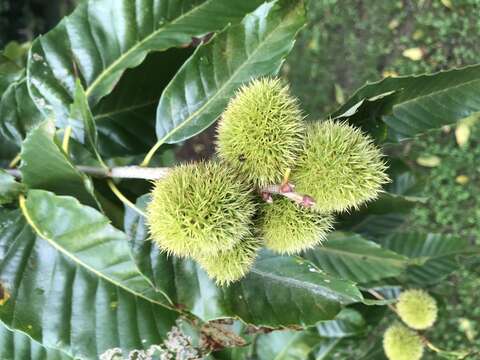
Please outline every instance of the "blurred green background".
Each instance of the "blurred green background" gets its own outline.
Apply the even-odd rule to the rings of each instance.
[[[309,23],[301,34],[294,49],[283,69],[283,74],[290,81],[293,91],[300,99],[306,114],[313,119],[324,118],[365,82],[378,80],[384,77],[431,72],[480,62],[480,0],[395,0],[381,1],[341,0],[311,0],[309,6]],[[407,225],[413,229],[462,235],[474,243],[480,243],[480,136],[480,127],[471,120],[460,129],[446,128],[403,144],[400,151],[406,162],[415,172],[417,180],[426,184],[418,194],[427,198],[426,204],[416,208]],[[453,349],[480,348],[480,268],[466,264],[464,269],[444,281],[435,291],[444,295],[439,321],[433,330],[428,334],[433,342],[444,348]],[[51,28],[74,7],[78,0],[0,0],[0,44],[3,48],[10,40],[27,41]],[[337,353],[335,359],[354,359],[354,342],[348,353]],[[426,358],[435,359],[435,355],[430,354]]]

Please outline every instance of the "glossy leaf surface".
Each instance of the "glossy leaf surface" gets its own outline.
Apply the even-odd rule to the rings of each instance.
[[[160,100],[157,112],[156,132],[159,143],[178,143],[200,132],[212,124],[223,111],[236,89],[249,80],[256,77],[275,74],[292,48],[298,31],[305,24],[305,9],[302,1],[279,0],[266,3],[251,14],[247,15],[241,24],[232,26],[216,36],[207,44],[198,48],[194,54],[179,71],[165,90]]]
[[[480,90],[480,65],[468,67],[446,71],[428,75],[398,77],[384,79],[378,82],[368,84],[358,90],[336,113],[341,114],[363,99],[370,98],[393,91],[393,95],[381,98],[367,105],[371,107],[367,112],[370,116],[370,127],[381,127],[384,121],[394,132],[393,137],[412,137],[432,129],[438,129],[445,125],[453,124],[466,117],[480,111],[480,100],[477,95]],[[349,118],[355,124],[362,121],[362,116]]]
[[[127,351],[144,348],[159,343],[174,323],[177,314],[149,298],[150,287],[136,269],[121,236],[94,209],[79,211],[79,203],[71,199],[58,197],[44,191],[34,190],[29,193],[24,211],[29,218],[28,223],[19,211],[0,210],[0,282],[8,297],[0,308],[0,319],[11,328],[25,333],[46,347],[57,348],[69,356],[96,360],[107,349],[119,347]],[[75,209],[75,218],[71,218],[72,208]],[[55,221],[54,229],[49,227]]]
[[[175,0],[156,1],[150,0],[88,0],[80,3],[72,14],[64,19],[59,25],[33,43],[28,62],[28,76],[29,86],[38,107],[45,113],[54,112],[58,118],[65,118],[74,93],[76,77],[82,79],[89,102],[93,105],[106,95],[110,93],[126,69],[138,66],[151,51],[158,51],[189,44],[193,36],[198,36],[221,29],[229,23],[238,21],[246,14],[261,4],[261,0],[247,0],[233,3],[220,0],[191,0],[179,2]]]
[[[26,80],[22,79],[17,82],[13,82],[0,97],[0,135],[4,141],[8,140],[20,147],[22,140],[25,138],[29,131],[42,121],[44,117],[38,110],[31,98],[28,92]]]
[[[324,244],[306,252],[303,256],[328,273],[342,278],[361,283],[364,283],[398,275],[402,273],[405,269],[407,264],[407,258],[392,251],[381,247],[376,243],[366,240],[359,235],[344,233],[333,233]]]
[[[54,142],[54,130],[52,122],[46,121],[33,130],[25,140],[23,144],[21,155],[22,162],[20,168],[22,175],[22,182],[32,189],[40,189],[52,191],[60,195],[69,195],[76,196],[82,203],[97,207],[98,205],[93,192],[93,185],[90,178],[77,170],[60,147]]]
[[[260,255],[250,273],[243,279],[227,287],[218,287],[194,261],[167,257],[159,251],[153,243],[147,240],[148,236],[143,217],[131,210],[127,209],[125,224],[127,233],[131,239],[132,250],[142,272],[151,278],[156,287],[163,290],[179,308],[187,309],[205,321],[221,317],[237,317],[248,323],[274,327],[298,324],[312,325],[321,320],[332,320],[340,310],[341,304],[363,301],[362,295],[352,282],[327,275],[316,268],[307,261],[287,256],[279,256],[264,252]],[[141,197],[137,205],[141,208],[145,206],[148,197]]]

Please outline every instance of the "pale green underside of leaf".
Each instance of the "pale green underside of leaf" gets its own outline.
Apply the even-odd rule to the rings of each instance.
[[[440,128],[445,125],[451,125],[462,119],[480,111],[480,98],[478,94],[480,90],[480,65],[440,72],[429,75],[409,76],[394,78],[387,78],[378,82],[368,84],[358,90],[347,103],[340,108],[335,114],[344,112],[363,99],[370,98],[391,91],[396,91],[393,95],[375,101],[367,106],[375,107],[375,119],[371,119],[372,123],[382,120],[401,137],[412,137],[430,130]],[[354,122],[362,120],[355,119]]]
[[[152,344],[159,344],[174,322],[177,314],[149,299],[148,291],[141,292],[146,282],[136,269],[126,247],[126,239],[93,209],[83,208],[73,199],[58,197],[42,191],[30,191],[26,206],[29,219],[44,236],[39,238],[33,231],[19,211],[0,210],[0,281],[10,296],[4,305],[0,307],[0,318],[8,327],[27,334],[35,340],[47,347],[61,349],[66,355],[98,360],[99,355],[110,348],[119,347],[127,351],[146,348]]]
[[[311,352],[322,340],[319,335],[312,331],[297,331],[285,330],[283,331],[275,331],[269,334],[261,335],[255,343],[255,354],[259,360],[305,360]]]
[[[449,235],[439,234],[403,233],[398,233],[384,238],[380,242],[384,247],[411,258],[418,265],[413,265],[408,268],[407,274],[410,280],[422,284],[429,284],[437,282],[460,267],[457,256],[466,253],[468,246],[468,240]]]
[[[0,321],[0,359],[5,360],[73,360],[73,358],[64,354],[58,350],[48,349],[45,348],[41,345],[24,334],[16,331],[11,331]]]
[[[127,209],[125,221],[126,232],[131,238],[134,256],[142,272],[153,280],[156,287],[166,292],[177,306],[188,310],[205,321],[223,317],[236,317],[248,323],[276,327],[297,324],[312,325],[321,320],[333,319],[343,304],[363,301],[362,295],[352,282],[333,277],[321,272],[307,261],[287,256],[278,256],[263,252],[257,260],[252,270],[244,279],[226,287],[218,287],[194,261],[165,257],[151,241],[146,241],[148,236],[144,221],[136,212]],[[141,197],[136,205],[143,209],[148,197]]]
[[[325,338],[342,338],[361,335],[366,329],[366,322],[361,313],[358,311],[351,308],[344,308],[336,317],[334,320],[319,322],[316,326],[319,335]]]
[[[45,113],[54,112],[58,118],[65,118],[72,100],[75,87],[75,79],[78,75],[83,81],[90,104],[94,105],[103,97],[111,92],[125,70],[139,65],[150,51],[158,51],[190,43],[192,37],[221,29],[229,23],[238,21],[247,13],[254,10],[263,1],[257,0],[247,0],[239,2],[228,2],[220,0],[87,0],[80,3],[74,12],[63,20],[59,25],[45,35],[40,37],[33,43],[28,62],[28,75],[29,87],[38,107]]]
[[[328,237],[324,245],[305,252],[302,256],[311,261],[326,272],[345,279],[360,283],[365,283],[399,275],[405,270],[408,262],[408,258],[381,247],[376,243],[366,240],[359,235],[344,233],[334,233]]]
[[[237,89],[244,83],[253,78],[277,73],[284,59],[293,47],[296,35],[305,22],[305,12],[303,1],[298,0],[290,1],[279,0],[266,3],[251,14],[247,15],[241,24],[231,26],[213,38],[208,44],[201,46],[179,71],[165,90],[160,100],[157,111],[156,133],[159,143],[178,143],[204,130],[218,118]]]

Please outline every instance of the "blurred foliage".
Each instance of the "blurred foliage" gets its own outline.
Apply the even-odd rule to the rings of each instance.
[[[480,23],[480,2],[476,0],[454,0],[450,1],[428,0],[403,0],[370,2],[361,0],[310,0],[310,22],[299,38],[284,70],[292,84],[293,89],[302,101],[305,111],[315,117],[325,115],[334,109],[342,99],[367,81],[373,81],[388,75],[403,75],[415,73],[431,72],[478,62]]]
[[[457,144],[454,131],[449,129],[437,134],[422,137],[413,144],[410,156],[418,162],[419,159],[438,158],[439,164],[430,168],[423,167],[421,170],[428,179],[425,183],[422,195],[427,198],[427,202],[424,206],[418,207],[413,211],[412,221],[419,230],[431,231],[455,234],[468,238],[472,243],[480,238],[480,199],[477,194],[480,189],[480,126],[477,124],[471,128],[471,133],[468,143],[461,147]]]
[[[360,0],[319,0],[310,2],[310,23],[302,33],[284,69],[284,73],[289,79],[296,94],[302,101],[305,112],[316,118],[325,116],[336,108],[357,88],[368,81],[375,81],[385,77],[437,71],[449,68],[478,63],[480,23],[480,0],[453,0],[449,1],[429,0],[405,0],[369,2]],[[425,184],[422,195],[428,198],[427,203],[415,209],[410,219],[409,228],[437,232],[459,234],[479,243],[480,233],[480,200],[478,196],[480,186],[480,124],[470,128],[469,140],[462,146],[458,145],[454,129],[431,133],[409,142],[404,149]],[[432,289],[442,300],[440,317],[434,329],[429,332],[432,341],[447,349],[465,349],[480,348],[480,316],[478,292],[480,285],[479,275],[471,265]],[[343,349],[332,355],[331,359],[345,359],[356,358],[358,342],[353,339],[345,339]],[[431,167],[420,167],[416,161],[420,158],[433,162],[440,160],[438,165]],[[436,354],[427,352],[425,359],[437,359]]]
[[[427,178],[422,195],[428,199],[425,204],[414,209],[411,215],[410,225],[420,230],[457,234],[468,239],[472,243],[480,244],[480,199],[478,195],[480,188],[480,127],[478,121],[470,126],[470,134],[466,143],[462,147],[458,144],[459,138],[454,129],[445,128],[442,132],[427,135],[416,140],[413,144],[410,155],[411,161],[418,161],[419,157],[428,158],[436,157],[441,161],[438,165],[431,168],[424,168],[420,170]],[[467,267],[435,288],[435,291],[443,301],[441,313],[449,315],[440,317],[430,337],[432,341],[437,343],[448,349],[466,349],[475,348],[480,350],[480,310],[477,305],[480,301],[478,289],[480,288],[480,274],[477,263]]]
[[[478,290],[480,287],[480,272],[477,265],[476,269],[464,269],[457,274],[453,275],[446,281],[440,285],[436,286],[435,291],[438,296],[437,299],[442,299],[441,308],[441,313],[446,315],[440,316],[435,326],[429,333],[429,338],[433,343],[440,344],[443,349],[458,350],[474,350],[478,352],[474,356],[478,356],[480,349],[480,309],[478,305],[480,302],[480,294]],[[430,353],[424,358],[433,360],[437,358],[435,354]]]
[[[3,48],[9,41],[14,40],[22,42],[31,40],[39,34],[44,33],[54,26],[65,15],[71,11],[80,0],[0,0],[0,47]]]

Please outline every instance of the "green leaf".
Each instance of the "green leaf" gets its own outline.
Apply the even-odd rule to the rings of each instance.
[[[39,123],[43,119],[43,115],[40,113],[29,95],[26,80],[23,79],[16,82],[11,83],[2,95],[0,99],[0,137],[9,141],[16,144],[19,147],[29,131]]]
[[[319,343],[315,347],[309,355],[308,360],[321,360],[334,359],[334,357],[330,357],[330,355],[336,355],[332,352],[341,341],[341,339],[335,338],[324,338],[326,339],[321,339]]]
[[[265,326],[276,327],[302,324],[312,325],[321,320],[332,320],[340,310],[341,304],[363,301],[362,295],[352,282],[330,276],[320,271],[307,261],[299,258],[273,255],[264,251],[258,258],[252,270],[244,279],[226,287],[218,287],[195,262],[166,256],[160,252],[153,242],[147,241],[148,235],[143,216],[127,208],[125,222],[126,233],[130,236],[133,254],[142,272],[152,279],[156,287],[167,293],[177,307],[188,310],[205,321],[223,317],[237,317],[248,323]],[[138,208],[144,208],[148,199],[145,195],[137,201]]]
[[[125,235],[108,224],[108,220],[93,209],[80,205],[74,198],[58,197],[44,191],[32,190],[22,208],[29,221],[18,211],[0,211],[0,280],[3,288],[10,295],[0,308],[0,319],[10,328],[23,332],[46,347],[61,349],[67,355],[78,358],[96,359],[108,349],[119,347],[127,351],[147,348],[152,344],[159,344],[174,323],[178,314],[160,305],[153,297],[164,298],[157,295],[137,269],[130,256]]]
[[[361,356],[360,360],[388,360],[385,354],[383,347],[382,339],[378,338],[374,343],[370,345],[366,352],[366,353]]]
[[[24,68],[28,51],[30,47],[29,43],[22,44],[12,41],[6,45],[4,49],[0,53],[0,96],[2,96],[5,91],[13,82],[18,81],[24,76],[25,70]]]
[[[16,182],[14,177],[6,172],[0,169],[0,205],[6,204],[16,200],[18,197],[18,195],[26,190],[26,188],[23,184]]]
[[[54,141],[53,125],[50,121],[46,121],[33,130],[31,132],[24,141],[21,154],[22,162],[20,168],[22,175],[23,182],[30,188],[35,189],[42,189],[52,191],[60,195],[73,195],[80,201],[85,204],[97,207],[99,206],[95,198],[91,179],[77,170],[64,153]]]
[[[78,128],[81,133],[77,138],[83,139],[82,143],[85,143],[87,148],[91,152],[102,165],[106,166],[103,161],[98,151],[98,135],[96,126],[88,102],[85,92],[80,81],[77,78],[74,96],[74,101],[71,107],[69,122],[72,119],[72,122],[81,124]],[[74,124],[71,128],[75,128]]]
[[[259,360],[305,360],[317,344],[322,340],[319,335],[312,331],[296,331],[289,330],[285,331],[275,331],[268,334],[260,335],[257,340],[255,345],[256,355]]]
[[[178,69],[193,52],[192,48],[180,49],[174,48],[167,51],[150,54],[140,66],[127,70],[112,92],[100,101],[92,110],[98,131],[99,151],[105,159],[118,156],[134,155],[146,153],[155,143],[155,116],[159,98],[163,90]]]
[[[316,326],[318,332],[321,337],[328,338],[342,338],[360,335],[366,331],[366,323],[362,315],[356,310],[349,308],[344,308],[336,317],[334,320],[319,322]]]
[[[180,2],[173,0],[158,2],[150,0],[88,0],[80,2],[75,11],[52,30],[33,42],[28,63],[28,78],[30,90],[35,99],[37,106],[44,112],[49,114],[53,111],[59,118],[65,118],[73,99],[76,77],[82,79],[87,97],[91,105],[95,105],[101,98],[110,93],[126,69],[138,66],[151,51],[158,51],[189,44],[193,36],[201,36],[209,32],[221,29],[229,23],[238,21],[246,14],[261,4],[261,0],[246,0],[238,2],[226,2],[222,0],[188,0]]]
[[[304,253],[303,257],[309,260],[326,272],[338,277],[361,283],[365,283],[399,275],[405,270],[407,263],[407,258],[392,251],[382,248],[376,243],[366,240],[359,235],[338,232],[331,234],[324,245],[315,248]]]
[[[380,93],[375,96],[362,99],[348,108],[345,105],[331,116],[335,119],[346,120],[373,136],[377,140],[382,141],[387,137],[386,125],[382,122],[377,120],[377,116],[383,110],[384,104],[390,98],[394,98],[396,91],[388,91],[384,93]]]
[[[385,97],[375,101],[375,111],[370,110],[374,115],[371,119],[372,126],[382,126],[382,122],[386,123],[393,131],[395,137],[412,137],[432,129],[436,129],[446,125],[453,124],[466,117],[480,111],[480,101],[477,95],[480,90],[480,65],[440,72],[435,74],[427,75],[386,78],[378,82],[368,84],[359,89],[346,104],[339,109],[335,114],[344,112],[360,101],[391,91],[396,91],[393,95]],[[361,119],[349,119],[355,123]]]
[[[0,358],[4,360],[73,360],[73,358],[64,354],[57,350],[49,349],[45,348],[35,341],[30,338],[26,335],[17,331],[11,331],[0,321]]]
[[[229,100],[243,83],[253,78],[277,73],[284,59],[293,47],[296,34],[305,22],[305,12],[303,1],[280,0],[266,3],[251,14],[247,15],[241,24],[229,27],[205,45],[200,47],[175,76],[162,95],[157,112],[156,132],[159,143],[177,143],[199,133],[213,123],[225,108]]]
[[[24,215],[35,232],[47,241],[65,256],[104,279],[125,290],[154,302],[165,305],[169,305],[169,299],[163,294],[155,290],[152,284],[139,270],[130,254],[127,235],[112,226],[107,218],[96,210],[80,204],[75,198],[58,196],[42,190],[30,190],[24,206],[22,210]]]
[[[438,234],[404,233],[397,233],[381,240],[382,246],[409,257],[411,265],[408,269],[407,275],[410,280],[420,284],[431,284],[437,282],[460,267],[460,265],[457,259],[458,255],[465,254],[468,250],[468,240],[449,235]]]
[[[0,167],[5,168],[9,167],[9,165],[13,159],[17,156],[19,149],[19,147],[14,143],[6,139],[0,139]]]
[[[336,228],[340,230],[358,233],[370,239],[374,239],[381,238],[397,231],[404,225],[410,212],[413,208],[417,204],[425,199],[411,196],[405,196],[388,193],[383,193],[377,200],[364,206],[358,211],[354,213],[339,216],[340,221]]]

